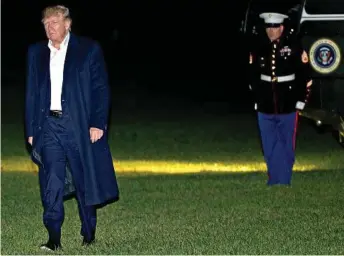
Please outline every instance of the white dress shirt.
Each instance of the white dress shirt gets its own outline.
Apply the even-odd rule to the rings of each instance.
[[[48,46],[50,49],[50,71],[51,91],[51,101],[50,110],[62,110],[61,97],[62,91],[63,77],[64,65],[70,34],[68,33],[63,41],[60,46],[60,49],[57,49],[53,46],[51,41],[49,40]]]

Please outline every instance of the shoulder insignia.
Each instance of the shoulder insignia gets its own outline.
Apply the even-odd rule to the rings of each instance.
[[[301,57],[303,63],[308,63],[309,61],[309,59],[307,54],[304,50]]]

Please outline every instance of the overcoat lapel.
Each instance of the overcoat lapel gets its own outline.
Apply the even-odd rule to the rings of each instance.
[[[75,83],[74,82],[70,80],[74,77],[72,72],[76,70],[77,56],[77,49],[76,44],[77,42],[75,37],[71,32],[67,49],[64,66],[63,76],[62,95],[65,96],[66,88],[66,86],[71,86]]]
[[[72,35],[74,34],[70,34],[67,50],[65,58],[63,74],[62,95],[61,99],[63,100],[68,97],[68,94],[75,88],[71,88],[72,85],[73,87],[74,81],[72,81],[73,77],[73,73],[75,73],[75,68],[77,57],[77,53],[76,40],[75,36]],[[66,173],[64,191],[64,198],[67,199],[75,195],[75,188],[72,175],[70,168],[70,167],[67,163],[66,169]],[[64,105],[62,101],[62,103],[62,108]]]

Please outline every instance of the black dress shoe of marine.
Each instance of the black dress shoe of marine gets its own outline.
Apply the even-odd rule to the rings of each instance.
[[[41,245],[40,248],[43,250],[54,251],[58,251],[56,250],[62,249],[62,247],[60,243],[58,243],[54,242],[50,240],[46,243]]]

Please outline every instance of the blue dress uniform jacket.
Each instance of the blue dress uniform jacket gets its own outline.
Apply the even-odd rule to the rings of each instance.
[[[292,29],[290,32],[283,36],[278,40],[271,42],[267,36],[256,40],[251,49],[250,54],[250,87],[253,93],[257,111],[262,113],[271,114],[285,114],[293,112],[296,110],[295,106],[298,101],[305,102],[308,96],[307,83],[310,79],[310,67],[307,55],[297,37],[294,35]]]

